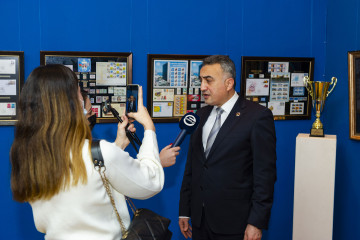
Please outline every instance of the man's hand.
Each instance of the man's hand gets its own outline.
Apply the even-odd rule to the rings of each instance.
[[[244,239],[245,240],[261,240],[262,236],[262,230],[252,225],[248,224],[245,230]]]
[[[192,228],[190,224],[189,223],[189,218],[179,218],[179,225],[181,232],[187,240],[187,238],[192,238]]]

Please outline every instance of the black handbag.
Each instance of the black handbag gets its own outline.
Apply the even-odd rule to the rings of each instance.
[[[127,198],[128,203],[132,210],[134,214],[133,218],[127,231],[127,235],[123,235],[122,239],[127,240],[156,240],[154,239],[161,240],[171,240],[172,232],[168,230],[170,222],[168,218],[163,217],[148,209],[144,208],[136,209],[135,211],[135,206],[131,200],[131,199]]]
[[[106,178],[105,171],[104,162],[101,151],[100,147],[99,140],[93,140],[91,146],[91,150],[93,161],[95,167],[99,173],[102,180],[107,193],[110,198],[113,207],[121,227],[122,235],[121,239],[126,240],[170,240],[172,236],[172,232],[168,228],[170,224],[170,219],[163,217],[148,209],[144,208],[136,209],[134,204],[130,198],[126,197],[126,200],[131,209],[134,214],[132,220],[128,229],[126,229],[116,208],[116,206],[110,190],[108,179]]]

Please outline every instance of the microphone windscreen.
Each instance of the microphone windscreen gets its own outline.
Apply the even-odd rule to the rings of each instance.
[[[192,112],[188,112],[190,113],[185,114],[180,121],[179,124],[180,129],[182,129],[186,130],[187,134],[190,134],[195,131],[200,121],[200,117]]]

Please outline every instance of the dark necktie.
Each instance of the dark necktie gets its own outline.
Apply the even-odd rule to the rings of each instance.
[[[205,155],[207,157],[214,142],[218,132],[221,126],[221,115],[224,111],[223,109],[219,108],[216,109],[217,113],[216,118],[213,126],[210,132],[209,137],[208,137],[206,146]]]

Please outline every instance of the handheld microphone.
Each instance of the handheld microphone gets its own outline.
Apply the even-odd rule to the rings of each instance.
[[[200,121],[200,117],[197,115],[191,112],[185,114],[180,121],[179,124],[180,129],[182,129],[180,133],[172,145],[171,148],[173,147],[180,146],[184,139],[185,139],[186,135],[191,134],[195,131]]]
[[[104,104],[103,110],[105,114],[106,113],[111,112],[114,116],[115,117],[116,117],[118,121],[122,123],[123,121],[119,115],[119,114],[116,109],[112,108],[112,107],[109,100],[106,100]],[[138,144],[139,146],[142,144],[140,139],[138,138],[136,134],[128,130],[129,123],[126,127],[126,134],[131,143],[137,152],[138,152],[138,150],[135,145],[134,142]]]

